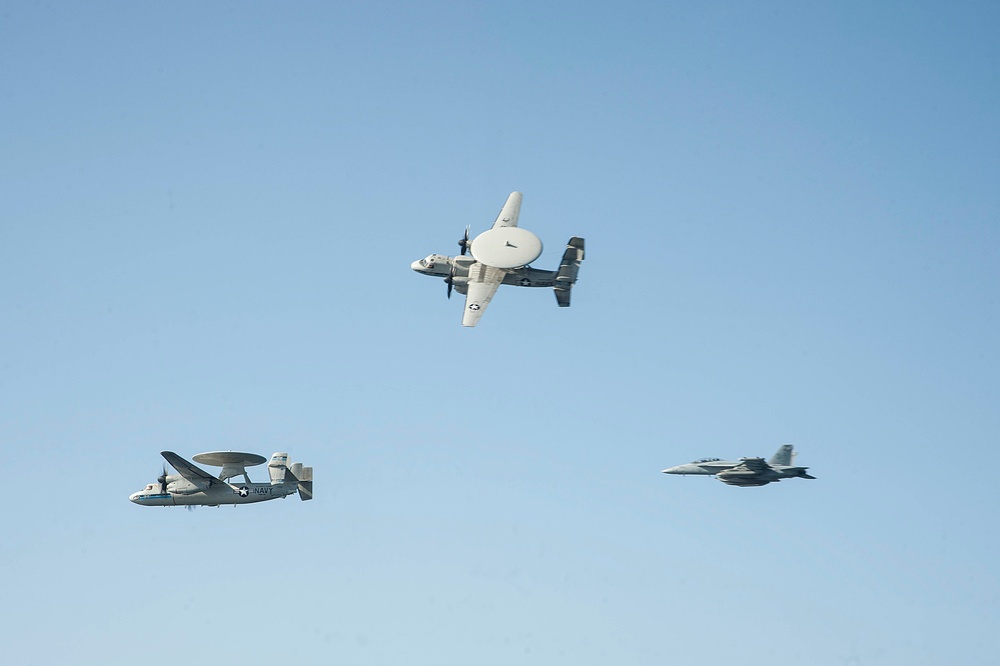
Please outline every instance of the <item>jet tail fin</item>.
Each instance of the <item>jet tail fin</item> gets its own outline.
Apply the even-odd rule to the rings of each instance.
[[[571,290],[576,281],[580,265],[584,258],[584,239],[579,237],[572,237],[568,242],[555,278],[554,291],[559,307],[570,307]]]
[[[793,449],[794,449],[793,445],[782,445],[770,460],[769,463],[772,466],[791,466],[793,463],[794,454]]]

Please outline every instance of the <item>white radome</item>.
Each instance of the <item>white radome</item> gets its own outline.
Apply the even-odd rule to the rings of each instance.
[[[474,239],[470,248],[473,256],[476,260],[489,266],[505,269],[518,268],[529,264],[540,256],[542,252],[542,242],[533,232],[517,227],[499,227],[483,232]]]

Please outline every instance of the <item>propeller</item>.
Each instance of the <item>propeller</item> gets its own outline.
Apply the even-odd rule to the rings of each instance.
[[[471,244],[469,240],[470,227],[468,224],[464,233],[464,237],[457,242],[460,247],[461,255],[466,255],[467,251]]]
[[[450,267],[450,272],[449,276],[445,280],[447,287],[447,297],[450,299],[453,287],[454,280],[455,274],[455,267],[453,262]],[[463,249],[463,255],[464,253],[464,247]]]
[[[167,471],[164,463],[162,470],[162,474],[156,479],[160,485],[160,494],[166,494],[167,482]]]

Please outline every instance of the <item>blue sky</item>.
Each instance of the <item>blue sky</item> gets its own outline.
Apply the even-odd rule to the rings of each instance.
[[[508,3],[104,3],[0,4],[0,443],[6,462],[0,641],[11,664],[132,663],[152,659],[320,659],[353,664],[682,663],[961,664],[988,662],[1000,615],[996,486],[989,473],[999,431],[1000,242],[1000,12],[993,3]],[[476,330],[461,328],[461,303],[408,265],[429,252],[453,252],[465,225],[482,232],[514,189],[525,192],[520,222],[546,243],[536,267],[554,267],[569,236],[585,236],[588,253],[569,310],[543,290],[502,289]],[[164,448],[186,456],[208,450],[285,451],[316,469],[316,500],[190,511],[134,507],[126,497],[157,476]],[[702,456],[767,455],[792,442],[817,478],[746,489],[658,471]]]

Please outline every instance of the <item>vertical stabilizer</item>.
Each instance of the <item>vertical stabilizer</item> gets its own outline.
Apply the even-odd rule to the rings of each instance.
[[[584,258],[584,238],[572,237],[568,242],[559,268],[556,273],[554,290],[559,307],[569,307],[572,286],[576,283],[580,265]]]
[[[298,488],[300,499],[303,501],[309,500],[313,498],[313,467],[302,467],[300,462],[293,465],[293,472],[298,481]]]
[[[288,462],[288,456],[287,452],[275,452],[272,456],[268,465],[268,469],[270,477],[270,481],[272,485],[284,483],[285,479],[285,474]]]
[[[786,445],[782,445],[770,460],[769,463],[772,466],[788,466],[792,465],[793,455],[793,445],[787,444]]]
[[[299,462],[288,464],[288,453],[280,452],[273,454],[268,466],[272,485],[281,484],[296,484],[300,499],[304,501],[313,499],[313,468],[304,466]]]

